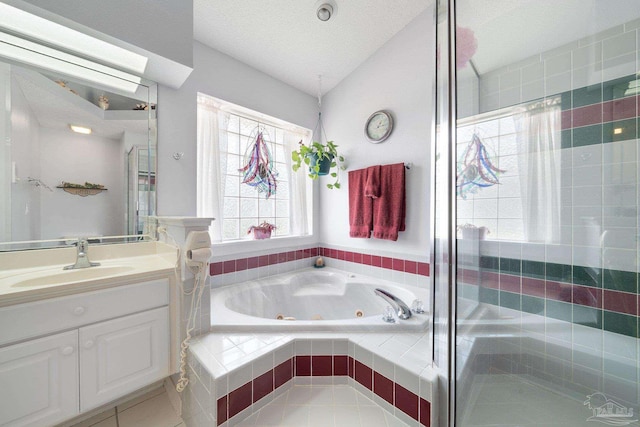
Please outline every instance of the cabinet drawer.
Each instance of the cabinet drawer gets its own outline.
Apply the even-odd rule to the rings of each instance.
[[[130,285],[125,285],[107,289],[39,301],[0,308],[0,346],[9,343],[67,329],[74,328],[100,321],[130,314],[166,305],[169,303],[169,279],[161,279]]]

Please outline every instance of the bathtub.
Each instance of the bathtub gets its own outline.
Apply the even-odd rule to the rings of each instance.
[[[211,289],[211,318],[212,330],[265,331],[323,330],[332,331],[383,331],[388,332],[399,330],[426,331],[429,323],[430,313],[415,314],[408,320],[396,320],[396,324],[382,321],[382,314],[388,303],[373,292],[377,288],[382,288],[396,296],[410,306],[415,299],[423,300],[425,310],[429,310],[429,292],[425,289],[403,285],[363,275],[348,273],[330,268],[318,269],[312,268],[246,282]]]

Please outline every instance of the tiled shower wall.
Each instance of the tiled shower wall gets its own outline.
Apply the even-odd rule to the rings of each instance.
[[[488,227],[496,241],[482,241],[479,248],[470,250],[480,254],[480,270],[462,269],[461,277],[468,286],[482,285],[479,300],[635,338],[639,336],[638,266],[640,262],[638,202],[640,198],[638,143],[640,124],[640,94],[631,89],[640,79],[640,19],[480,76],[480,105],[483,112],[501,109],[500,119],[470,124],[459,130],[459,142],[463,149],[474,131],[485,132],[485,141],[495,152],[495,165],[507,170],[500,178],[501,184],[482,189],[465,200],[458,199],[458,222]],[[552,244],[537,244],[523,241],[521,204],[514,116],[523,103],[543,98],[559,98],[561,109],[561,220],[559,241]],[[467,295],[476,295],[467,286]]]
[[[480,113],[486,112],[581,88],[586,88],[638,72],[637,62],[640,58],[638,47],[640,43],[640,20],[634,20],[586,38],[570,43],[499,69],[484,73],[480,76]]]

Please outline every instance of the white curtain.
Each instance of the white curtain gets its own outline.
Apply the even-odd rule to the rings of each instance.
[[[530,106],[521,114],[515,117],[518,147],[518,156],[523,214],[525,241],[533,242],[556,243],[560,242],[560,219],[561,207],[560,180],[561,162],[560,158],[561,118],[561,109],[557,99],[543,101]]]
[[[213,242],[222,242],[222,230],[223,224],[225,180],[222,171],[226,169],[226,159],[221,159],[221,151],[226,152],[227,139],[226,132],[228,121],[228,115],[221,111],[205,98],[198,96],[197,126],[197,216],[202,217],[211,217],[215,218],[210,227],[211,238]]]
[[[301,167],[297,172],[293,172],[291,168],[291,151],[296,150],[300,141],[306,145],[309,145],[311,141],[311,133],[300,133],[288,130],[285,134],[284,143],[289,151],[285,152],[286,166],[288,171],[290,171],[291,198],[290,202],[291,216],[291,233],[294,235],[308,235],[311,233],[309,225],[311,221],[309,217],[309,213],[311,209],[309,205],[310,201],[307,196],[307,191],[308,179],[305,168]]]

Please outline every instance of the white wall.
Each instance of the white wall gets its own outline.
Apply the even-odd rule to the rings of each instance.
[[[329,245],[354,248],[367,253],[399,253],[403,259],[423,259],[429,255],[429,221],[430,151],[434,97],[433,87],[435,63],[433,17],[430,7],[388,42],[323,98],[323,119],[328,139],[333,140],[339,147],[339,151],[346,157],[348,170],[354,170],[378,164],[388,164],[402,162],[412,162],[413,166],[406,174],[406,232],[401,232],[397,242],[374,239],[349,238],[348,209],[348,179],[346,171],[342,172],[342,190],[329,190],[323,186],[320,194],[321,204],[320,220],[321,242]],[[365,139],[363,131],[366,120],[372,112],[383,109],[391,111],[394,117],[395,127],[389,139],[380,144],[371,144]]]
[[[11,184],[11,213],[12,223],[11,238],[6,240],[21,241],[40,239],[41,211],[40,196],[47,190],[41,187],[36,187],[28,182],[28,178],[42,179],[39,152],[40,148],[37,118],[30,108],[26,99],[15,79],[11,79],[11,160],[15,161],[17,182]],[[53,186],[52,182],[43,181],[48,185]]]
[[[41,191],[42,222],[40,239],[50,239],[68,236],[122,235],[125,231],[124,184],[126,177],[124,166],[124,151],[121,141],[94,136],[79,135],[70,131],[45,128],[40,128],[40,147],[41,179],[52,187],[58,185],[63,181],[81,184],[88,182],[104,185],[108,190],[96,195],[84,197],[73,195],[55,187],[53,192]],[[67,153],[76,153],[72,157]]]
[[[313,130],[317,115],[317,102],[315,98],[292,87],[226,55],[195,42],[194,47],[194,70],[182,87],[176,90],[163,86],[159,86],[158,133],[158,214],[162,216],[196,216],[196,93],[201,92]],[[173,152],[184,152],[184,157],[178,162],[171,157]]]

